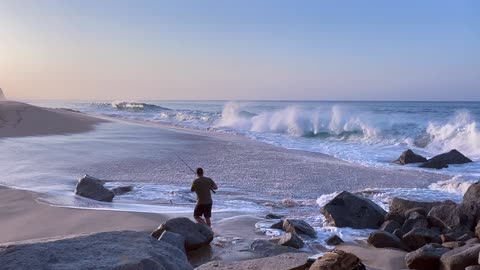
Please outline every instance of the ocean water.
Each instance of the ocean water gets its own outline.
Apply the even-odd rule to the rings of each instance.
[[[325,154],[360,166],[389,171],[433,172],[439,177],[428,185],[394,182],[377,186],[372,182],[359,183],[355,176],[356,193],[369,197],[387,210],[390,198],[397,196],[418,200],[431,201],[449,199],[460,202],[463,194],[472,182],[478,180],[480,175],[480,110],[480,102],[372,102],[262,101],[96,101],[85,102],[64,101],[30,102],[45,107],[74,109],[85,113],[141,122],[154,123],[208,134],[201,143],[209,144],[208,136],[241,137],[285,148]],[[164,134],[158,129],[112,123],[101,125],[93,132],[68,136],[53,136],[37,138],[17,138],[0,141],[0,147],[7,153],[15,154],[0,156],[0,168],[6,177],[0,183],[43,192],[46,196],[38,199],[45,203],[74,207],[152,212],[190,212],[195,199],[188,189],[192,176],[168,153],[175,151],[181,154],[182,149],[197,147],[196,142],[182,141],[182,145],[177,145],[178,134]],[[243,181],[232,180],[240,173],[236,165],[248,160],[248,156],[257,157],[262,155],[263,148],[259,148],[253,153],[241,153],[243,159],[228,153],[228,160],[218,161],[217,156],[185,157],[188,162],[205,158],[210,172],[223,182],[222,191],[215,195],[217,211],[231,211],[240,210],[258,212],[273,211],[305,219],[316,227],[321,244],[331,233],[337,233],[347,240],[367,237],[368,230],[339,229],[327,226],[317,210],[343,188],[338,186],[332,190],[324,187],[316,189],[307,175],[300,175],[297,180],[292,180],[304,171],[298,167],[293,175],[279,169],[289,153],[278,152],[279,160],[268,161],[259,168],[249,165],[252,171],[242,175]],[[115,204],[103,204],[77,198],[70,193],[77,179],[86,172],[103,179],[113,179],[107,185],[111,187],[128,184],[135,186],[134,192],[121,196]],[[427,158],[456,148],[475,162],[469,164],[454,165],[442,170],[421,169],[413,165],[402,166],[391,163],[408,147]],[[303,187],[292,192],[291,185],[284,185],[281,181],[299,181]],[[264,229],[267,234],[277,234],[281,232]],[[305,166],[305,174],[312,172]]]
[[[69,102],[56,105],[76,109],[83,112],[119,118],[160,123],[194,129],[236,134],[285,148],[323,153],[345,160],[369,166],[392,167],[391,161],[397,158],[401,152],[409,148],[428,158],[455,148],[476,161],[480,160],[480,102],[375,102],[267,101],[233,102],[215,101],[115,101],[111,102]],[[440,173],[480,175],[480,163],[458,166],[452,166]]]

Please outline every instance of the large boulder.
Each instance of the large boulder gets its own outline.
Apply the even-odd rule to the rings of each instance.
[[[474,183],[468,188],[463,197],[464,203],[479,203],[480,205],[480,181]]]
[[[439,169],[448,168],[448,163],[442,160],[428,160],[428,161],[418,166],[422,168]]]
[[[443,254],[440,259],[440,269],[445,270],[464,270],[467,266],[477,265],[478,263],[480,248],[480,244],[472,244],[468,245],[465,245],[461,247],[451,250]]]
[[[280,245],[287,246],[299,249],[303,247],[304,245],[304,243],[301,238],[296,235],[295,233],[289,233],[291,232],[284,234],[280,239],[278,243]]]
[[[358,196],[346,191],[343,191],[328,203],[321,209],[321,213],[326,217],[327,221],[334,226],[339,227],[349,227],[357,229],[378,229],[384,221],[386,211],[370,200],[364,197]]]
[[[366,269],[362,262],[356,255],[340,250],[336,250],[332,252],[327,252],[322,256],[317,259],[310,267],[309,270],[364,270]]]
[[[180,217],[178,218],[174,218],[167,221],[162,224],[154,231],[150,234],[157,239],[162,235],[164,231],[167,231],[179,234],[185,238],[185,249],[188,251],[197,249],[210,244],[213,239],[214,235],[213,231],[205,225],[201,224],[195,223],[189,219],[184,217]]]
[[[104,182],[94,177],[88,175],[84,175],[78,182],[76,187],[75,194],[84,197],[99,201],[111,202],[115,196],[114,192],[111,191],[104,187]]]
[[[161,234],[161,235],[158,240],[166,242],[186,253],[185,246],[185,238],[181,235],[173,232],[165,231]]]
[[[405,260],[406,264],[409,269],[424,270],[438,269],[440,262],[440,257],[445,253],[451,250],[438,244],[428,244],[419,249],[409,253],[405,256]]]
[[[393,215],[393,213],[397,213],[405,217],[405,213],[412,209],[417,208],[424,208],[427,213],[435,206],[443,204],[442,202],[428,202],[414,201],[401,198],[397,197],[394,197],[390,203],[389,208],[389,215]]]
[[[480,209],[479,205],[475,204],[467,203],[463,203],[461,204],[445,204],[433,207],[429,212],[427,217],[431,224],[434,226],[446,229],[452,229],[457,228],[463,226],[473,231],[475,224],[477,214]]]
[[[403,165],[413,163],[420,163],[425,162],[428,160],[426,158],[413,152],[411,149],[407,149],[409,150],[404,151],[396,161],[393,162],[399,164]]]
[[[270,270],[274,267],[275,270],[282,270],[307,269],[306,263],[310,254],[304,253],[286,253],[278,255],[269,257],[238,261],[239,260],[231,261],[226,261],[216,260],[202,265],[196,268],[196,270],[243,270],[247,269],[264,270]]]
[[[415,250],[422,247],[427,244],[432,243],[436,243],[440,244],[441,243],[440,234],[437,232],[433,230],[424,228],[415,228],[409,232],[404,235],[402,239],[405,244],[412,250]]]
[[[293,233],[306,235],[310,237],[314,238],[316,237],[316,233],[313,227],[306,222],[302,220],[296,219],[285,219],[283,223],[283,229],[284,231]]]
[[[88,270],[92,269],[107,270],[144,270],[151,269],[180,270],[188,270],[193,269],[188,261],[185,253],[164,241],[158,241],[147,234],[141,232],[125,231],[115,231],[48,239],[36,240],[24,242],[12,243],[0,246],[0,261],[1,269],[23,270],[38,269],[61,270],[65,269]]]
[[[449,152],[438,155],[428,160],[428,162],[433,161],[438,161],[443,162],[447,164],[461,164],[468,163],[472,162],[472,160],[465,156],[457,150],[455,149],[454,149],[450,151]]]
[[[367,241],[369,244],[377,248],[395,248],[404,250],[408,250],[408,248],[401,240],[401,239],[394,235],[385,231],[377,231],[370,234]]]
[[[280,245],[276,243],[266,240],[259,239],[254,241],[253,241],[251,245],[250,246],[250,250],[254,253],[262,257],[267,257],[279,255],[285,253],[294,253],[301,252],[296,248]]]

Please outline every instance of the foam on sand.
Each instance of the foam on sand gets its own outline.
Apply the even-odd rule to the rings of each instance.
[[[16,137],[44,135],[65,134],[84,132],[92,130],[95,124],[107,121],[70,110],[42,108],[24,103],[11,101],[0,101],[0,138],[5,137]]]

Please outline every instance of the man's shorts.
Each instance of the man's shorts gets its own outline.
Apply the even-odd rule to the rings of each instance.
[[[212,204],[197,204],[195,207],[194,212],[194,216],[195,218],[200,217],[203,215],[206,218],[210,218],[211,216]]]

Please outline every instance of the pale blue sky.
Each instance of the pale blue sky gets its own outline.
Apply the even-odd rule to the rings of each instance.
[[[0,4],[0,86],[11,96],[20,98],[131,99],[271,99],[366,100],[480,100],[480,1],[201,1],[85,1],[2,0]]]

